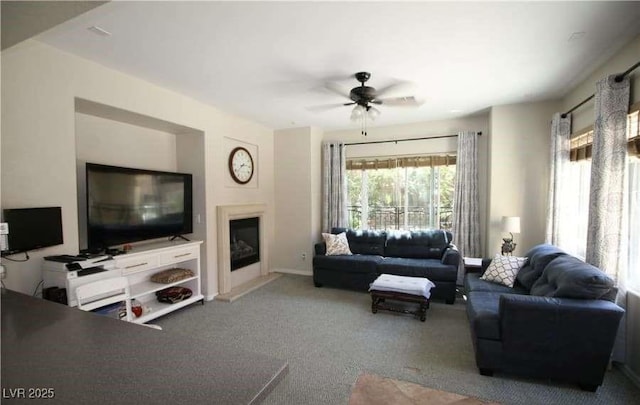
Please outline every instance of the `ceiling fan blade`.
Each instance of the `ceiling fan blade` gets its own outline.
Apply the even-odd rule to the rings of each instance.
[[[413,107],[417,107],[421,106],[424,102],[419,101],[413,96],[408,96],[404,97],[385,98],[373,100],[377,103],[387,106],[400,106]]]
[[[413,83],[406,81],[400,81],[393,83],[384,87],[377,89],[376,93],[376,98],[379,99],[388,96],[400,93],[405,92],[405,94],[413,87]]]
[[[332,92],[345,98],[350,100],[350,91],[337,84],[338,83],[328,81],[324,83],[324,87],[328,90]]]
[[[334,104],[329,104],[313,106],[305,107],[306,110],[313,112],[322,112],[336,108],[341,107],[348,105],[355,104],[353,103],[332,103]]]

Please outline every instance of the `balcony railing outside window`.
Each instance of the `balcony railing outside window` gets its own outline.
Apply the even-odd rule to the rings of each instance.
[[[386,207],[369,207],[368,212],[368,220],[365,228],[362,223],[362,206],[348,206],[350,224],[354,228],[358,229],[387,230],[414,230],[434,228],[439,229],[451,230],[452,224],[452,207],[439,207],[435,210],[438,214],[432,215],[428,210],[423,207],[408,207],[407,224],[404,223],[405,213],[405,207],[392,206]]]

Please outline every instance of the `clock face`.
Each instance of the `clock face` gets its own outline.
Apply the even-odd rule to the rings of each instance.
[[[242,147],[236,147],[231,151],[229,158],[229,169],[232,177],[238,184],[247,184],[251,179],[254,172],[254,165],[252,157],[248,150]]]

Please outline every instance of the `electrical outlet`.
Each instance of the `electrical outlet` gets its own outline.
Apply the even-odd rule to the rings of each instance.
[[[5,269],[4,265],[0,264],[0,279],[5,279],[6,277],[6,267]]]
[[[302,253],[301,256],[302,260],[305,261],[306,261],[306,253]]]

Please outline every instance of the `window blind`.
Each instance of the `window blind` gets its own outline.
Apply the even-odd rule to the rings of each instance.
[[[588,127],[571,135],[570,146],[570,161],[576,161],[591,159],[592,154],[593,134],[594,134],[593,126]],[[636,103],[631,107],[631,111],[628,115],[627,122],[628,154],[632,156],[640,157],[640,103]]]
[[[374,158],[352,159],[347,160],[346,165],[347,170],[362,170],[385,169],[400,167],[426,167],[447,166],[456,164],[456,155],[429,155],[427,156],[419,156],[388,158]]]

